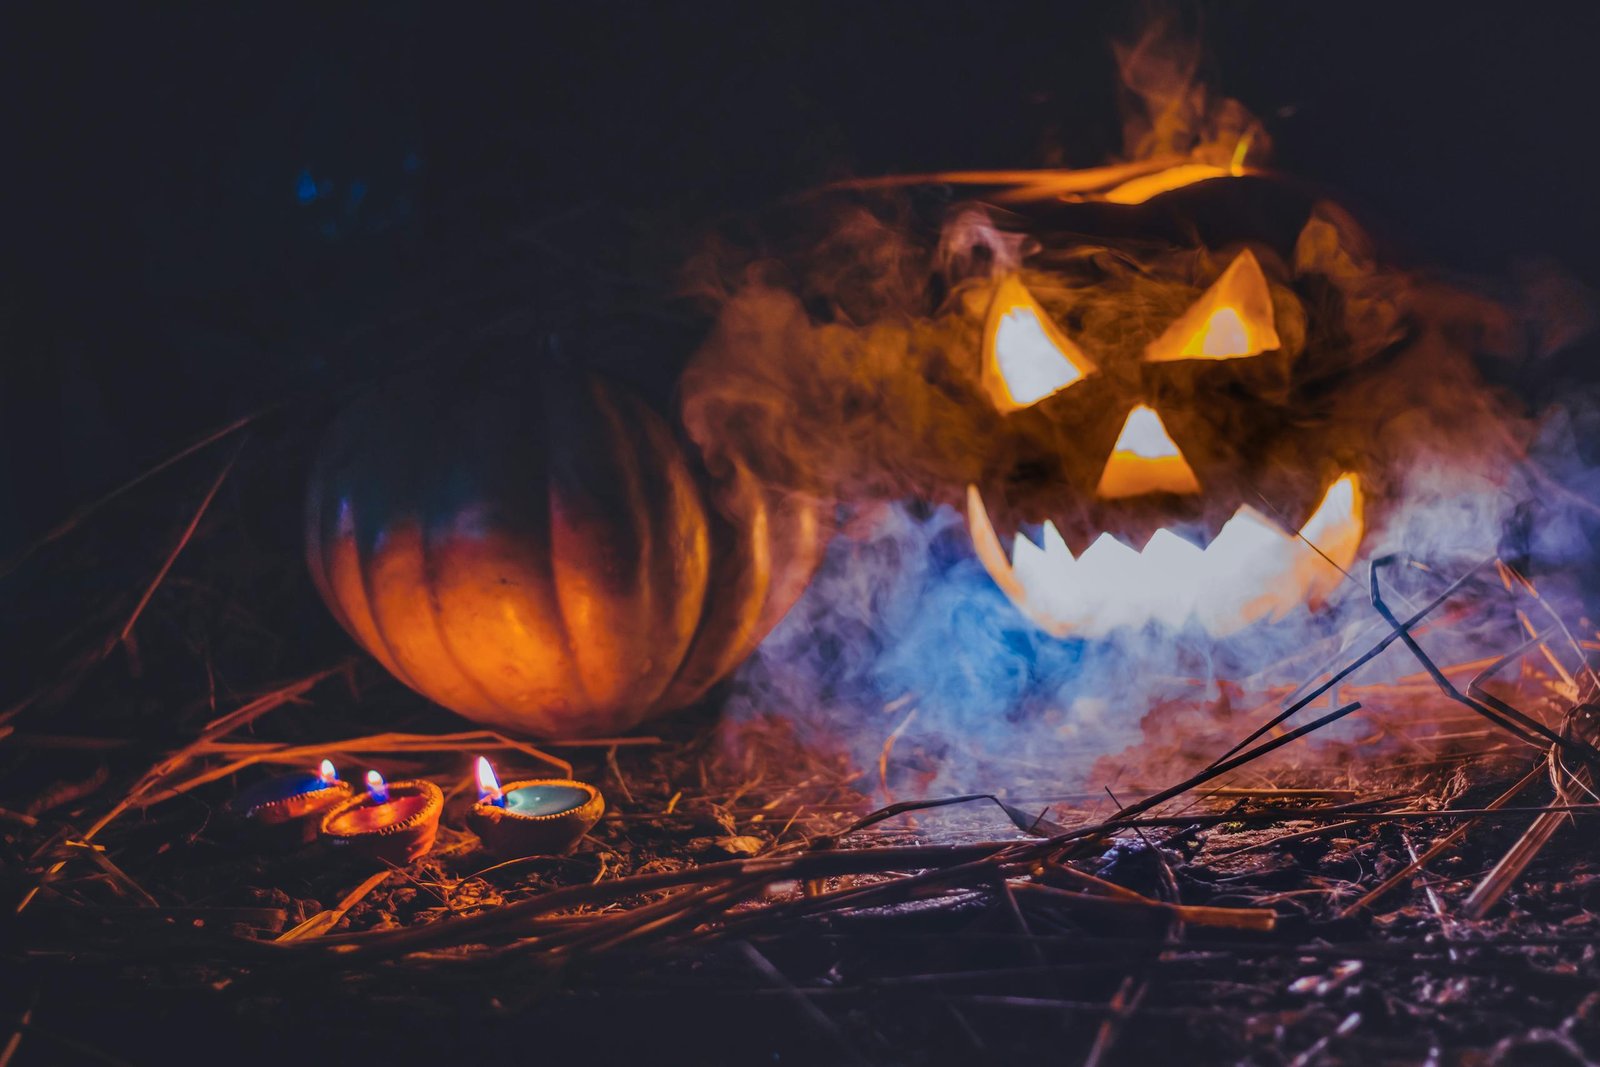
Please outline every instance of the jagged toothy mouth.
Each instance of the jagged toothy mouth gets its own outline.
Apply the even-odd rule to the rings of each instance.
[[[1196,622],[1210,635],[1222,637],[1258,620],[1279,618],[1296,606],[1324,599],[1355,560],[1364,533],[1363,498],[1357,475],[1345,473],[1330,485],[1312,515],[1295,534],[1248,506],[1241,506],[1209,544],[1201,548],[1166,528],[1158,529],[1138,551],[1104,532],[1076,558],[1052,522],[1045,522],[1040,544],[1019,532],[1007,554],[976,486],[967,487],[967,520],[973,544],[988,573],[1021,611],[1054,635],[1099,636],[1119,627],[1160,623],[1177,629]]]

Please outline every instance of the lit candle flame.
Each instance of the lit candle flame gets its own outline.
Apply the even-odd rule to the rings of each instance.
[[[318,776],[324,785],[330,785],[339,780],[336,769],[333,763],[328,759],[323,759],[319,767]]]
[[[389,793],[388,787],[380,773],[375,770],[366,771],[365,779],[370,796],[377,803],[388,803]]]
[[[485,801],[500,806],[504,806],[504,796],[497,778],[491,765],[487,758],[480,756],[476,762],[476,775],[480,803]]]

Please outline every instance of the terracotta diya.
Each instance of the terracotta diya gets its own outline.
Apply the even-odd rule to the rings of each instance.
[[[357,850],[381,860],[399,865],[408,864],[427,853],[433,845],[443,804],[443,795],[437,784],[421,779],[386,783],[377,771],[369,770],[366,775],[367,791],[345,801],[327,812],[321,822],[321,836],[332,845]]]
[[[490,851],[503,856],[554,855],[568,853],[601,816],[605,808],[602,794],[593,785],[570,779],[523,779],[500,785],[488,760],[479,756],[476,767],[479,799],[467,816],[467,824]]]
[[[333,763],[325,758],[317,771],[282,774],[255,784],[241,791],[229,805],[229,812],[247,826],[255,835],[286,846],[308,843],[317,836],[321,815],[355,795],[351,784],[339,778]]]

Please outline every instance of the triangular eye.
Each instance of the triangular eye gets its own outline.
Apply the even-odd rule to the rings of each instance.
[[[1269,286],[1254,254],[1247,249],[1239,254],[1212,286],[1158,338],[1146,348],[1145,359],[1152,362],[1187,360],[1225,360],[1257,355],[1280,347]]]
[[[1011,276],[999,282],[990,307],[984,332],[982,384],[998,410],[1006,414],[1032,405],[1083,380],[1097,368],[1074,343],[1064,336],[1017,277]]]

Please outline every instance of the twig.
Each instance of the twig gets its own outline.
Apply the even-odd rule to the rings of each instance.
[[[1441,932],[1446,942],[1454,940],[1454,924],[1445,909],[1433,885],[1425,881],[1422,887],[1430,909],[1440,924]],[[1402,829],[1400,833],[1402,842],[1412,863],[1419,862],[1419,856],[1409,835]],[[1452,960],[1459,959],[1459,954],[1453,946],[1446,950]]]
[[[276,688],[207,725],[197,738],[172,753],[154,765],[127,796],[89,828],[84,839],[91,839],[118,817],[137,804],[146,792],[211,741],[257,719],[262,715],[299,698],[326,679],[347,670],[351,661],[346,660],[336,665]]]
[[[1357,911],[1369,906],[1411,878],[1431,861],[1451,847],[1471,829],[1471,822],[1462,822],[1428,849],[1379,885],[1345,908],[1340,914],[1340,918],[1347,918]],[[1516,783],[1493,800],[1484,810],[1492,812],[1504,807],[1545,772],[1542,762],[1525,775]]]
[[[886,803],[892,803],[893,799],[888,782],[888,764],[895,744],[916,718],[919,709],[913,706],[908,711],[900,723],[889,732],[881,747],[878,762],[879,782]]]
[[[1234,908],[1178,904],[1155,900],[1136,893],[1099,895],[1071,891],[1050,886],[1024,882],[1013,882],[1012,887],[1024,897],[1042,896],[1071,910],[1081,910],[1093,914],[1112,916],[1131,912],[1165,916],[1198,927],[1270,933],[1276,925],[1277,914],[1269,908]],[[1071,870],[1063,865],[1057,870]]]
[[[18,1051],[25,1033],[28,1031],[39,996],[36,989],[27,1006],[19,1016],[14,1029],[3,1048],[0,1048],[0,1067],[8,1067]]]
[[[1220,787],[1205,792],[1204,798],[1257,800],[1264,799],[1303,800],[1322,799],[1341,801],[1354,801],[1359,794],[1353,789],[1319,788],[1291,788],[1269,787],[1260,788]]]
[[[127,795],[91,826],[79,839],[85,843],[91,842],[103,829],[135,805],[141,794],[158,782],[205,744],[302,695],[328,677],[347,669],[347,661],[269,692],[206,726],[195,740],[159,762],[147,772]],[[35,885],[28,889],[15,908],[15,914],[22,914],[34,900],[43,884],[63,868],[66,861],[62,859],[50,867]]]
[[[391,868],[373,874],[348,894],[333,908],[316,913],[275,939],[279,943],[305,940],[320,936],[338,924],[350,910],[369,895],[394,872]]]
[[[126,641],[150,600],[167,576],[178,557],[191,540],[201,520],[234,467],[245,443],[249,440],[246,435],[237,442],[160,568],[147,586],[125,622],[115,637],[108,641],[101,653],[102,658],[110,653],[118,643]]]
[[[272,409],[266,408],[245,416],[205,436],[151,467],[93,501],[77,509],[65,519],[36,539],[18,553],[0,565],[0,581],[8,576],[38,551],[69,533],[92,514],[134,488],[177,463],[216,442],[250,425]]]
[[[1217,859],[1231,858],[1293,842],[1342,831],[1363,824],[1358,820],[1347,820],[1326,826],[1312,828],[1255,842],[1233,849],[1216,854]]]
[[[1290,1063],[1289,1067],[1309,1067],[1327,1048],[1335,1038],[1345,1036],[1354,1031],[1359,1025],[1362,1018],[1360,1012],[1353,1012],[1346,1016],[1334,1031],[1323,1036],[1295,1057]]]
[[[618,763],[615,746],[610,746],[606,752],[606,763],[622,794],[630,806],[636,806],[636,802]]]
[[[1411,632],[1412,622],[1400,623],[1383,599],[1379,578],[1382,568],[1396,562],[1399,557],[1390,555],[1373,560],[1369,568],[1369,586],[1371,603],[1413,655],[1429,674],[1443,693],[1451,699],[1467,707],[1531,744],[1536,734],[1555,744],[1564,745],[1562,738],[1542,723],[1527,716],[1509,705],[1494,708],[1463,693],[1453,685],[1418,643]]]
[[[1401,637],[1399,631],[1393,629],[1366,651],[1337,671],[1309,692],[1295,701],[1220,756],[1216,762],[1225,761],[1274,729],[1329,691],[1380,654]],[[1455,580],[1440,594],[1406,620],[1404,625],[1407,629],[1421,622],[1441,606],[1464,584],[1491,560],[1485,559],[1472,567]]]
[[[833,1022],[806,994],[802,992],[764,955],[748,940],[740,940],[738,948],[757,972],[791,1001],[802,1016],[823,1032],[849,1063],[863,1065],[867,1062]]]
[[[1084,1061],[1084,1067],[1098,1067],[1108,1054],[1127,1020],[1139,1007],[1149,987],[1148,980],[1140,975],[1127,973],[1106,1006],[1106,1012],[1099,1025],[1089,1051]]]
[[[1144,799],[1119,812],[1111,821],[1125,820],[1195,788],[1215,778],[1336,721],[1357,710],[1362,706],[1359,702],[1352,702],[1295,729],[1264,742],[1255,748],[1228,759],[1217,761],[1183,782]]]
[[[1553,809],[1538,816],[1512,847],[1477,885],[1462,906],[1464,917],[1474,920],[1484,919],[1538,855],[1568,817],[1565,813]],[[1563,769],[1558,752],[1552,748],[1550,755],[1551,776],[1556,779],[1557,801],[1565,800],[1570,790],[1558,779]],[[1567,774],[1578,790],[1588,792],[1593,780],[1591,771],[1586,765]]]
[[[471,752],[504,748],[524,753],[547,762],[568,777],[572,774],[571,764],[542,752],[532,745],[489,731],[473,731],[463,733],[436,735],[388,733],[315,744],[294,746],[274,743],[205,743],[196,754],[243,752],[247,754],[222,765],[197,774],[169,788],[143,796],[136,805],[143,810],[260,763],[299,764],[342,753],[387,754],[418,752]]]

